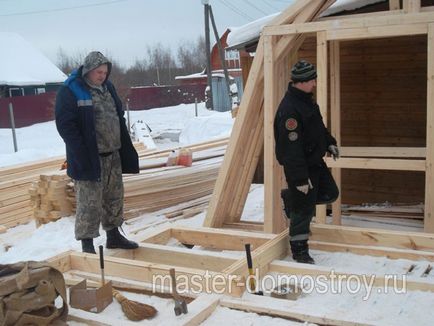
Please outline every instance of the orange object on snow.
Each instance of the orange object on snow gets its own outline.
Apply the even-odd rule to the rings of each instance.
[[[179,153],[178,160],[178,165],[182,165],[188,167],[192,166],[192,153],[190,149],[186,148],[182,148]]]

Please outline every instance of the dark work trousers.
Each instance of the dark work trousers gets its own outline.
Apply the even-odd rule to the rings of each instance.
[[[309,175],[313,188],[309,190],[307,195],[297,190],[286,166],[284,166],[285,175],[288,185],[288,191],[283,199],[286,214],[290,221],[290,240],[305,240],[309,238],[310,228],[310,223],[315,213],[315,206],[318,204],[326,204],[334,202],[339,197],[339,191],[330,171],[324,162],[320,164],[309,167]]]

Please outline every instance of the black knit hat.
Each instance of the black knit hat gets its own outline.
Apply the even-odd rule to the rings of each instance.
[[[317,78],[317,73],[314,65],[304,60],[300,60],[292,67],[291,72],[291,78],[294,83],[299,82],[306,82]]]

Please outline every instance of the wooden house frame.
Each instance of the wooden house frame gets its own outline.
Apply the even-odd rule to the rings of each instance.
[[[255,297],[255,301],[239,296],[244,295],[248,273],[247,263],[243,253],[244,244],[251,243],[253,268],[262,274],[273,273],[289,275],[321,275],[330,280],[332,272],[341,276],[346,273],[319,266],[302,264],[283,260],[288,254],[288,231],[280,203],[280,191],[283,182],[281,169],[274,158],[274,141],[272,124],[276,107],[286,87],[290,63],[296,61],[296,50],[303,42],[306,33],[317,34],[318,101],[323,111],[323,116],[327,116],[328,91],[327,87],[328,61],[327,53],[330,49],[331,126],[339,141],[339,41],[351,38],[428,34],[427,148],[383,148],[379,150],[390,152],[391,159],[379,159],[378,148],[359,148],[367,158],[349,158],[357,149],[343,148],[349,157],[336,162],[328,161],[338,181],[340,169],[358,167],[426,171],[425,231],[432,233],[390,231],[324,224],[325,210],[323,206],[318,209],[316,222],[311,227],[310,247],[314,249],[362,254],[392,258],[434,261],[434,241],[433,200],[434,114],[430,109],[434,104],[434,8],[421,8],[420,1],[404,1],[404,9],[400,9],[398,1],[390,1],[391,12],[311,22],[334,1],[320,0],[298,0],[265,29],[259,43],[241,105],[205,221],[205,227],[193,228],[168,225],[146,232],[138,237],[139,249],[131,251],[113,250],[105,259],[105,276],[118,288],[141,290],[149,295],[154,275],[168,275],[170,268],[175,268],[177,275],[187,277],[187,290],[192,290],[199,284],[191,279],[206,273],[223,278],[223,295],[186,295],[194,299],[189,306],[189,313],[171,323],[182,325],[198,325],[212,314],[218,306],[302,321],[331,325],[366,325],[356,321],[338,320],[316,315],[298,313],[289,303],[283,309],[275,308],[271,297]],[[68,283],[83,279],[99,281],[99,261],[96,255],[73,252],[67,252],[50,259],[51,264],[63,272]],[[240,218],[259,158],[263,148],[265,163],[265,207],[264,224],[241,222]],[[407,290],[418,290],[434,292],[434,285],[430,282],[407,280]],[[93,325],[106,325],[111,323],[92,314],[84,318],[70,313],[72,320],[93,320]],[[204,250],[195,250],[169,245],[171,238],[183,244],[199,246]],[[389,285],[381,275],[376,275],[375,286]],[[239,256],[228,254],[223,251],[239,251]],[[334,215],[339,213],[339,207],[334,205]],[[395,158],[400,156],[411,157],[407,160]],[[356,278],[363,274],[349,274]],[[340,223],[335,215],[335,224]],[[431,270],[429,264],[425,271]]]
[[[404,1],[402,10],[399,1],[389,1],[389,11],[325,18],[319,20],[315,18],[335,1],[305,1],[301,0],[296,2],[264,29],[260,39],[236,122],[223,165],[217,182],[204,225],[211,227],[235,226],[240,224],[240,218],[251,182],[262,148],[264,149],[264,168],[265,206],[263,230],[267,232],[278,233],[286,228],[286,221],[282,214],[280,199],[280,189],[285,188],[281,169],[274,156],[274,139],[272,127],[275,111],[285,91],[289,76],[289,68],[297,59],[297,52],[306,37],[314,35],[317,42],[316,49],[318,77],[317,84],[317,101],[320,106],[323,117],[330,117],[330,130],[340,144],[341,125],[340,120],[340,41],[419,35],[427,35],[427,66],[426,147],[413,148],[409,147],[345,147],[341,149],[344,157],[335,162],[326,157],[339,186],[341,169],[376,169],[425,172],[425,194],[424,227],[425,232],[434,233],[434,182],[433,178],[434,142],[434,113],[432,109],[434,98],[434,80],[433,45],[434,7],[421,7],[421,1],[412,0]],[[340,225],[340,199],[333,206],[333,224]],[[325,223],[326,211],[324,206],[317,207],[316,223]]]
[[[324,315],[300,313],[288,302],[283,308],[273,304],[273,300],[280,300],[264,296],[251,300],[243,295],[246,289],[248,270],[246,260],[242,252],[245,243],[251,243],[254,268],[260,277],[270,273],[279,275],[320,276],[327,280],[336,277],[361,279],[367,275],[360,273],[351,274],[331,268],[298,263],[282,260],[288,253],[288,229],[277,235],[249,231],[227,230],[200,227],[196,228],[171,226],[163,226],[147,232],[138,238],[139,248],[133,251],[111,250],[109,255],[105,255],[105,279],[110,280],[115,288],[146,294],[171,298],[170,284],[165,282],[157,283],[154,278],[168,276],[171,268],[175,268],[178,280],[183,279],[182,294],[189,302],[189,314],[167,322],[178,325],[198,325],[209,317],[218,306],[275,317],[320,324],[349,326],[368,325],[357,321],[330,318]],[[391,258],[424,259],[430,262],[434,261],[434,237],[421,233],[408,233],[404,238],[400,232],[368,230],[361,234],[356,228],[344,228],[334,233],[334,237],[330,237],[327,231],[328,226],[318,225],[311,242],[313,248],[330,251],[347,251],[375,256],[386,256]],[[50,264],[63,273],[67,284],[72,285],[86,279],[89,284],[99,284],[100,278],[99,259],[96,255],[69,251],[49,259]],[[405,281],[406,290],[434,292],[434,284],[423,280],[397,279],[397,283],[389,282],[386,276],[375,275],[373,286],[402,287]],[[95,325],[111,325],[111,321],[96,314],[72,311],[68,312],[70,320],[86,322]],[[169,243],[173,239],[196,246],[200,246],[202,250],[194,250],[183,247],[175,247]],[[212,277],[218,278],[215,288],[207,285]],[[198,287],[206,290],[199,292]],[[239,251],[239,257],[233,254]],[[125,325],[134,325],[125,321]]]

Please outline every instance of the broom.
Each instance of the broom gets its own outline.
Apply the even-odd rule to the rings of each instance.
[[[157,311],[153,306],[142,303],[128,299],[124,296],[118,291],[112,288],[112,293],[114,297],[119,303],[121,306],[122,310],[129,320],[136,321],[141,321],[141,320],[154,317],[156,315]],[[100,261],[102,282],[103,286],[105,282],[104,273],[103,245],[100,245],[99,247]]]
[[[128,299],[119,292],[114,289],[112,291],[114,298],[118,301],[122,308],[122,310],[129,320],[136,321],[141,321],[141,320],[154,317],[156,315],[157,311],[153,306],[142,303]]]

